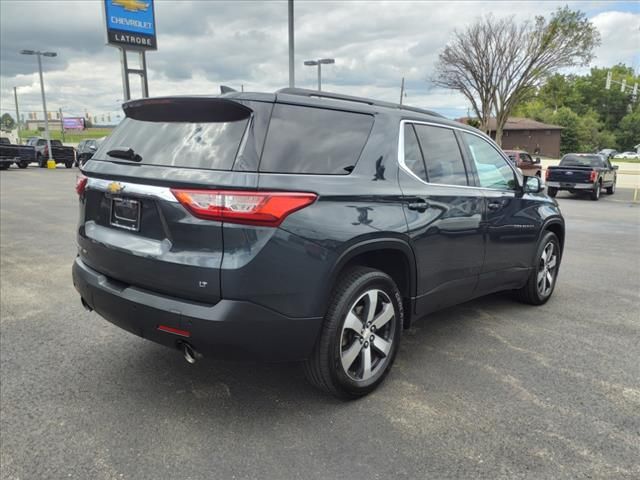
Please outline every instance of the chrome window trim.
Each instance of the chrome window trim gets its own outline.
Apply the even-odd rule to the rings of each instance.
[[[168,187],[164,187],[111,180],[102,179],[90,177],[87,182],[86,189],[107,192],[109,191],[108,186],[115,182],[122,186],[121,194],[130,194],[141,197],[154,198],[175,203],[179,203],[177,199]]]
[[[410,170],[405,163],[404,158],[404,128],[405,124],[414,124],[431,126],[453,130],[474,135],[486,141],[492,146],[513,172],[520,185],[522,185],[522,178],[513,167],[505,155],[493,140],[480,133],[474,132],[464,128],[432,122],[406,119],[402,119],[399,126],[398,159],[398,164],[403,171],[422,183],[431,186],[443,186],[450,187],[478,189],[511,193],[515,193],[515,190],[506,190],[487,187],[466,185],[445,184],[426,182]]]

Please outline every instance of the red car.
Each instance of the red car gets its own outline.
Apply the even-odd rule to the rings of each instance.
[[[529,153],[519,150],[504,150],[515,166],[516,166],[522,171],[525,176],[536,176],[541,178],[542,171],[539,156],[534,160]]]

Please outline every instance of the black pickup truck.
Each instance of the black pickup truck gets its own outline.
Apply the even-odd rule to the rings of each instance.
[[[558,166],[547,167],[546,176],[547,194],[554,198],[559,190],[564,190],[574,193],[584,192],[590,194],[590,198],[595,201],[599,200],[602,189],[606,189],[607,194],[615,194],[618,165],[612,166],[609,159],[599,154],[578,154],[572,153],[564,155]]]
[[[11,144],[9,139],[5,137],[0,137],[0,170],[6,170],[14,163],[20,168],[25,168],[36,159],[35,149],[31,146],[19,145]]]
[[[51,140],[52,157],[57,164],[63,164],[68,168],[72,168],[76,160],[76,152],[74,147],[63,146],[60,140]],[[43,138],[33,137],[27,141],[27,145],[34,146],[36,153],[36,160],[40,167],[43,168],[47,167],[47,163],[49,156],[47,141]]]

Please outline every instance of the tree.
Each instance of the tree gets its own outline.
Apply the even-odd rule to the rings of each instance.
[[[635,150],[635,145],[640,144],[640,109],[636,108],[634,112],[627,114],[620,122],[618,134],[618,144],[622,151],[631,150]]]
[[[0,125],[3,129],[7,130],[11,130],[16,127],[14,126],[16,125],[14,120],[12,116],[8,113],[4,113],[0,118]]]
[[[469,100],[474,111],[480,120],[482,129],[487,131],[488,120],[493,114],[496,118],[496,143],[501,144],[503,128],[513,109],[524,100],[531,97],[550,75],[562,68],[587,65],[593,57],[593,49],[600,44],[600,36],[596,28],[586,17],[584,13],[564,7],[556,10],[548,21],[542,16],[536,17],[534,22],[526,21],[518,26],[513,18],[498,19],[488,16],[479,20],[463,31],[456,31],[453,39],[439,56],[433,81],[437,85],[459,91]]]

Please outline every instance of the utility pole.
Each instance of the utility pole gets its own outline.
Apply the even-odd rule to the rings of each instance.
[[[288,0],[288,36],[289,58],[289,87],[294,89],[295,85],[295,73],[294,54],[295,50],[294,45],[294,9],[293,0]]]
[[[404,77],[402,77],[401,85],[400,100],[399,104],[401,105],[403,104],[404,90]]]
[[[20,130],[20,121],[19,110],[17,92],[17,87],[13,86],[14,96],[15,106],[16,116],[16,120],[17,130],[18,142],[21,143]]]

